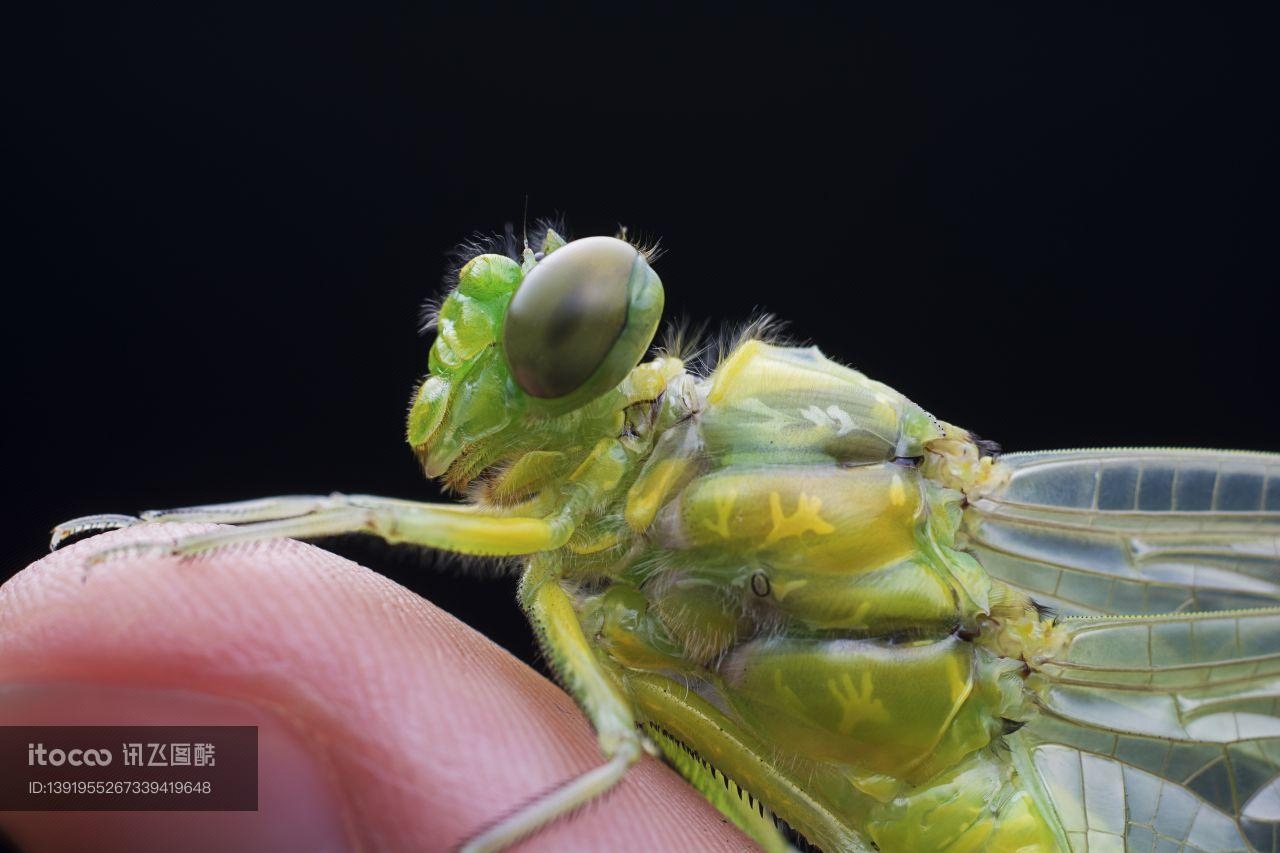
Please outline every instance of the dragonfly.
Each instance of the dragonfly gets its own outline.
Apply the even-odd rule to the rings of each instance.
[[[427,503],[363,495],[289,496],[122,516],[89,516],[57,526],[52,544],[110,528],[175,521],[219,522],[226,526],[172,540],[99,549],[90,564],[147,548],[183,557],[242,542],[360,533],[455,553],[513,560],[520,565],[519,600],[555,674],[599,735],[600,765],[495,821],[464,845],[470,851],[506,848],[608,791],[646,751],[660,755],[765,851],[802,842],[823,850],[1278,850],[1280,841],[1280,455],[1240,451],[1122,448],[1008,454],[812,347],[786,345],[757,323],[706,361],[654,345],[665,296],[651,253],[617,236],[567,241],[551,228],[518,253],[477,252],[437,309],[426,377],[413,394],[406,437],[426,473],[467,498],[457,503]]]

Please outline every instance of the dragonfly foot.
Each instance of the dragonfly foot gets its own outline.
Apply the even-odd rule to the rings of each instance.
[[[142,519],[134,516],[118,514],[100,514],[76,518],[59,524],[53,529],[50,544],[50,551],[55,551],[69,540],[90,533],[97,533],[131,526],[140,523]]]

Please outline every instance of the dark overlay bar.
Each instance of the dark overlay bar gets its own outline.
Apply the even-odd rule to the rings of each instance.
[[[256,811],[258,807],[258,731],[254,726],[0,726],[0,810],[63,811],[126,811],[145,810],[178,811]]]

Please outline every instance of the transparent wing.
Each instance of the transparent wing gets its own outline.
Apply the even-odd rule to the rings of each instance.
[[[1119,619],[1069,619],[1062,624],[1072,636],[1065,650],[1028,679],[1042,709],[1026,727],[1008,739],[1015,761],[1033,779],[1076,850],[1279,850],[1280,837],[1280,607],[1254,611]]]
[[[965,511],[969,543],[988,572],[1067,614],[1149,614],[1245,608],[1280,605],[1280,455],[1231,451],[1144,449],[1109,449],[1007,454],[1001,460],[1013,470],[1009,483],[992,495],[977,500]]]

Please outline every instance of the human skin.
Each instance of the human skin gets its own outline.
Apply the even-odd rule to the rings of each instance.
[[[141,554],[95,565],[85,574],[86,555],[121,542],[163,539],[211,528],[208,524],[135,527],[76,543],[29,566],[0,588],[0,725],[255,725],[259,727],[259,810],[255,812],[0,812],[0,829],[28,853],[63,850],[450,850],[520,804],[601,763],[594,736],[574,702],[555,685],[467,626],[394,582],[334,554],[291,540],[223,550],[188,560]],[[523,842],[522,850],[744,850],[753,846],[672,771],[647,755],[609,796]]]

